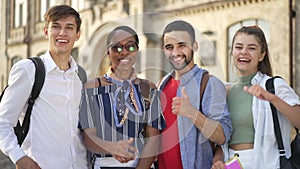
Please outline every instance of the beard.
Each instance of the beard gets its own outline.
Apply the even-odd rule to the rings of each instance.
[[[183,64],[177,65],[179,64],[174,64],[171,60],[173,58],[175,58],[175,56],[172,56],[170,57],[171,59],[169,59],[169,62],[175,70],[181,70],[183,69],[192,62],[194,53],[192,50],[191,55],[190,57],[187,57],[184,53],[182,57],[183,58],[185,59]]]

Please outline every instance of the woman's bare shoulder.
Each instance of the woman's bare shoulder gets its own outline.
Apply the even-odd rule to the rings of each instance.
[[[111,85],[110,81],[109,83],[102,75],[102,77],[98,77],[94,79],[87,81],[85,85],[85,88],[97,88],[99,87]]]

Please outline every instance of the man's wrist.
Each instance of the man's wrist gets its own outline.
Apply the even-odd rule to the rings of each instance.
[[[9,154],[9,156],[11,160],[14,164],[17,164],[15,163],[23,157],[26,156],[25,152],[18,146],[12,150]]]

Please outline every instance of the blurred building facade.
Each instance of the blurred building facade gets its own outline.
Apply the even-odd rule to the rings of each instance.
[[[123,24],[131,26],[138,32],[140,39],[140,56],[135,67],[142,76],[156,83],[162,75],[170,70],[170,66],[162,55],[160,39],[163,28],[171,21],[180,19],[188,21],[195,27],[199,49],[195,54],[196,62],[224,81],[234,81],[236,76],[229,53],[231,46],[231,40],[235,31],[243,25],[258,25],[264,30],[269,46],[274,74],[284,77],[296,91],[300,93],[300,49],[300,0],[12,0],[2,0],[0,6],[1,11],[0,26],[0,90],[6,86],[10,69],[14,63],[21,59],[42,54],[47,51],[48,43],[43,34],[43,16],[47,9],[56,4],[66,3],[78,10],[82,18],[81,37],[75,44],[72,54],[80,65],[85,68],[90,79],[103,74],[109,64],[105,52],[106,48],[105,43],[106,36],[115,26]]]
[[[21,59],[42,54],[47,51],[48,43],[43,34],[43,16],[47,9],[56,4],[69,4],[79,11],[82,18],[81,37],[76,43],[72,54],[75,58],[87,71],[89,78],[93,78],[104,73],[109,63],[106,58],[105,49],[106,51],[105,41],[107,34],[116,26],[122,24],[129,25],[138,32],[140,39],[140,56],[137,62],[136,67],[140,75],[154,82],[158,81],[161,76],[170,70],[170,66],[162,55],[160,44],[160,36],[165,25],[171,21],[181,19],[189,22],[196,28],[199,49],[195,54],[196,62],[224,81],[235,81],[236,75],[229,54],[232,36],[237,29],[244,25],[259,25],[266,34],[272,61],[274,75],[281,75],[300,95],[300,0],[0,0],[0,90],[2,91],[7,84],[10,69],[14,63]],[[8,159],[3,157],[0,152],[0,167],[7,169],[13,168]]]

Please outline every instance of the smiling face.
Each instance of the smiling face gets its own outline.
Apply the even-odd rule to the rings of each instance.
[[[239,75],[244,76],[252,74],[258,71],[258,64],[264,59],[265,53],[266,52],[262,52],[260,43],[257,40],[254,35],[250,35],[243,33],[238,33],[235,37],[233,44],[232,55],[235,66],[238,70]]]
[[[175,70],[180,71],[184,73],[190,69],[194,65],[193,58],[193,50],[197,50],[197,44],[196,42],[192,43],[192,41],[189,35],[186,31],[173,31],[165,34],[163,39],[164,43],[163,49],[166,57],[171,64]]]
[[[134,64],[135,64],[137,56],[138,48],[137,43],[134,36],[127,32],[123,30],[117,30],[112,37],[110,42],[108,46],[108,53],[112,64],[112,68],[117,75],[119,71],[120,72],[131,71]]]
[[[70,55],[75,42],[76,41],[78,40],[80,36],[80,32],[76,29],[77,27],[74,16],[68,16],[70,17],[63,18],[56,21],[50,21],[48,27],[44,27],[44,33],[48,40],[49,44],[49,49],[52,56],[53,57],[68,56]]]

